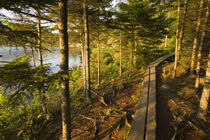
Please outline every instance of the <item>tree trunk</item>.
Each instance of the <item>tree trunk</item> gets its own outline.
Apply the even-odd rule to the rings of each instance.
[[[207,112],[208,106],[209,97],[210,89],[210,83],[209,85],[210,81],[210,54],[209,52],[209,56],[207,64],[207,68],[206,73],[205,82],[202,94],[200,101],[199,109],[197,114],[197,118],[203,120],[205,120]]]
[[[83,74],[83,82],[84,94],[86,97],[87,87],[86,82],[87,84],[86,75],[86,59],[85,58],[86,54],[85,56],[84,43],[84,30],[83,29],[85,28],[81,28],[81,48],[82,60]]]
[[[204,39],[206,32],[206,28],[208,23],[209,11],[208,0],[207,2],[207,9],[206,13],[205,20],[203,27],[203,31],[202,32],[200,44],[198,48],[198,57],[197,62],[196,75],[195,90],[197,91],[199,86],[199,82],[200,76],[199,77],[200,71],[200,63],[202,55],[202,50]]]
[[[137,56],[137,47],[138,43],[137,36],[137,32],[134,31],[134,65],[136,68]]]
[[[133,44],[134,46],[132,39],[131,42],[131,48],[130,59],[130,63],[133,67],[133,52],[134,54],[133,48]]]
[[[27,51],[25,46],[23,46],[24,51],[24,55],[27,55]],[[11,52],[10,51],[10,53],[11,53]]]
[[[36,67],[35,59],[34,52],[33,48],[31,47],[32,58],[33,66]]]
[[[59,7],[59,19],[58,23],[59,33],[59,37],[60,55],[60,71],[65,78],[60,78],[62,79],[61,84],[61,89],[60,87],[62,98],[62,139],[65,140],[70,140],[71,138],[71,129],[70,106],[69,87],[69,78],[66,77],[70,76],[68,74],[68,56],[69,58],[68,49],[68,42],[67,23],[67,0],[62,0],[58,3]]]
[[[133,25],[132,25],[132,30],[131,28],[132,32],[131,30],[132,35],[131,40],[131,59],[130,62],[131,60],[131,65],[134,66],[134,50],[135,42],[134,29]],[[132,24],[135,24],[134,23],[132,20]]]
[[[195,65],[196,50],[197,49],[198,39],[199,34],[200,30],[201,23],[202,9],[203,11],[204,0],[200,0],[200,6],[198,18],[197,23],[196,29],[196,33],[194,38],[193,47],[191,61],[191,70],[190,68],[191,73],[193,73]]]
[[[16,45],[18,45],[17,42],[17,38],[15,34],[15,44],[16,50],[18,50],[18,46]]]
[[[38,38],[37,42],[38,46],[37,49],[38,47],[38,55],[39,65],[42,66],[43,64],[42,50],[41,37],[41,33],[42,35],[41,30],[41,14],[39,9],[35,10],[37,11],[37,34]],[[40,99],[42,103],[42,108],[44,113],[46,113],[47,110],[46,105],[46,97],[43,95],[41,95]],[[39,92],[41,93],[45,93],[45,90],[44,89]],[[44,83],[42,86],[44,87]],[[35,59],[34,60],[35,62]]]
[[[168,35],[166,35],[165,38],[165,44],[164,46],[166,49],[168,40]]]
[[[99,40],[99,29],[98,29],[98,33],[97,33],[97,50],[98,50],[98,85],[100,85],[100,40]],[[99,28],[99,27],[98,27]]]
[[[11,46],[9,50],[9,55],[11,55]]]
[[[122,74],[122,31],[120,29],[120,77]]]
[[[100,10],[98,5],[98,19],[97,32],[97,43],[98,57],[98,85],[100,85],[100,37],[99,24],[99,10]]]
[[[180,56],[180,49],[181,51],[183,41],[185,28],[185,24],[187,12],[188,0],[186,0],[184,1],[184,5],[183,20],[181,26],[180,34],[179,39],[178,49],[177,56],[177,62],[179,60]]]
[[[176,35],[176,39],[175,54],[175,58],[174,67],[173,78],[177,77],[176,76],[176,73],[178,61],[178,51],[179,37],[179,31],[180,17],[180,0],[178,0],[178,8],[177,13],[178,11],[177,18],[177,26]]]
[[[87,0],[84,0],[83,3],[83,11],[84,25],[85,41],[84,39],[85,49],[85,53],[86,57],[85,55],[86,63],[86,81],[87,79],[86,87],[87,85],[86,89],[87,87],[86,97],[87,103],[90,103],[91,99],[90,101],[91,97],[90,92],[90,59],[89,44],[89,28],[88,21],[87,4]]]
[[[41,17],[40,13],[40,10],[37,10],[37,17],[38,15],[37,22],[37,28],[38,42],[37,40],[38,48],[38,53],[39,61],[39,65],[43,65],[42,50],[41,46],[42,48],[41,43],[41,20],[40,15]]]

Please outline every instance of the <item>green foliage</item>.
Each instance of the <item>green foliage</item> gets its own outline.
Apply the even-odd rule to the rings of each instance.
[[[128,3],[120,3],[119,8],[120,6],[121,13],[117,14],[119,15],[119,18],[124,25],[125,30],[133,30],[137,31],[137,35],[147,40],[148,39],[150,39],[150,41],[155,40],[159,40],[163,35],[167,33],[166,28],[169,27],[170,23],[170,20],[166,19],[165,13],[162,11],[155,5],[147,1],[131,1]],[[125,28],[126,26],[127,28],[127,29]]]
[[[69,83],[71,93],[73,94],[77,93],[81,88],[82,90],[83,84],[82,71],[82,67],[72,67],[74,68],[70,68],[69,73],[70,80]]]
[[[110,65],[109,64],[114,62],[112,55],[109,53],[104,53],[104,56],[103,57],[106,65]]]
[[[49,68],[46,64],[46,66],[40,66],[33,68],[32,67],[29,62],[29,57],[25,56],[21,56],[12,60],[12,61],[0,68],[1,76],[0,74],[1,82],[0,80],[0,85],[3,86],[5,91],[9,88],[10,90],[9,94],[11,94],[11,100],[15,102],[18,98],[22,98],[23,96],[32,97],[36,95],[39,95],[41,91],[45,90],[45,86],[42,85],[47,82],[48,78]]]
[[[126,139],[127,139],[128,135],[129,137],[130,128],[131,127],[129,127],[125,125],[125,127],[124,125],[122,129],[123,131],[123,138]]]
[[[115,75],[117,74],[119,70],[118,71],[119,67],[118,69],[119,65],[119,62],[117,58],[113,57],[114,56],[109,53],[105,53],[103,57],[104,59],[104,61],[107,66],[108,72],[104,72],[107,73],[109,72],[112,73],[113,76],[117,76]]]
[[[115,78],[119,75],[119,60],[118,56],[114,56],[110,51],[107,51],[110,48],[106,48],[106,51],[102,48],[101,50],[100,65],[101,70],[100,71],[101,83],[105,83],[110,81]],[[97,61],[94,60],[97,60],[97,49],[93,49],[92,51],[91,58],[91,80],[93,83],[97,83],[96,78],[97,80],[97,72],[98,68]]]
[[[6,21],[0,23],[0,28],[3,30],[0,33],[0,35],[1,45],[12,46],[10,45],[19,46],[27,46],[29,43],[35,45],[33,44],[36,44],[37,33],[36,35],[34,28],[35,30],[35,25],[31,24],[23,23],[24,24],[18,23],[14,23]]]
[[[109,116],[112,114],[118,113],[122,111],[124,109],[122,108],[117,109],[115,108],[111,108],[113,109],[109,109],[106,111],[106,115]]]
[[[1,79],[0,83],[1,87],[0,97],[0,109],[1,107],[0,114],[0,139],[25,139],[38,138],[39,134],[44,128],[45,124],[47,123],[50,118],[50,114],[43,113],[43,106],[45,103],[44,98],[48,92],[45,87],[47,83],[49,67],[45,66],[40,66],[33,68],[32,67],[29,62],[29,57],[24,56],[14,59],[7,64],[3,65],[0,70],[1,76],[0,74]]]
[[[139,95],[132,95],[131,97],[132,99],[137,101],[139,99]]]
[[[4,94],[1,90],[0,97],[0,124],[0,139],[4,140],[11,139],[29,139],[38,137],[39,134],[43,129],[44,124],[49,120],[49,115],[45,114],[43,114],[41,108],[41,104],[38,102],[34,102],[30,104],[28,104],[28,102],[26,98],[23,99],[21,103],[17,104],[11,104],[9,94]]]
[[[84,109],[85,96],[84,95],[82,92],[76,92],[78,93],[74,93],[70,95],[71,103],[71,108],[76,111],[82,109]]]
[[[31,65],[29,63],[29,57],[19,57],[6,64],[0,69],[1,73],[0,77],[1,77],[0,85],[8,87],[11,87],[19,84],[24,82],[28,82],[28,80],[30,80],[31,74],[29,70],[30,68],[31,70]],[[29,79],[26,79],[27,76]]]
[[[90,72],[91,78],[91,86],[97,83],[98,70],[97,59],[97,50],[96,48],[99,34],[100,50],[100,74],[101,84],[110,84],[110,81],[122,78],[126,79],[133,78],[131,76],[136,69],[145,69],[148,64],[157,58],[165,54],[174,50],[175,42],[176,17],[177,13],[174,9],[176,2],[172,1],[160,3],[158,1],[150,0],[138,1],[130,0],[126,3],[120,2],[116,11],[110,7],[110,0],[88,0],[88,15],[90,31],[91,68]],[[0,95],[0,139],[38,139],[43,135],[41,131],[46,130],[50,133],[55,133],[60,129],[59,125],[53,127],[54,120],[60,120],[54,116],[60,116],[61,108],[61,95],[59,92],[60,82],[69,79],[69,84],[71,95],[71,108],[76,110],[83,108],[85,98],[82,92],[83,86],[82,67],[74,67],[69,69],[69,73],[64,73],[60,71],[56,73],[50,74],[48,66],[44,66],[32,67],[29,62],[30,57],[19,57],[0,68],[0,84],[1,88]],[[37,36],[36,25],[27,18],[27,22],[20,21],[16,22],[0,21],[0,40],[1,44],[27,46],[36,46]],[[32,8],[41,10],[41,13],[45,13],[43,17],[49,17],[57,18],[57,9],[52,6],[58,1],[48,0],[44,1],[28,0],[17,1],[5,0],[0,4],[1,8],[9,9],[21,15],[21,12],[28,12]],[[82,1],[69,1],[69,14],[70,18],[69,41],[71,46],[78,46],[83,43],[83,34],[82,5]],[[57,30],[57,26],[42,27],[42,46],[58,45],[58,34],[53,34],[52,31]],[[196,17],[196,10],[191,10],[191,14],[195,17],[188,19],[186,26],[192,28],[186,28],[185,44],[187,46],[192,43],[191,39],[193,35]],[[181,55],[181,61],[185,66],[189,65],[189,56],[191,56],[191,50],[186,47]],[[119,78],[120,56],[120,44],[122,49],[122,76]],[[122,111],[114,108],[107,110],[106,115],[110,115]],[[194,0],[190,5],[194,9],[198,6],[198,2]],[[164,47],[165,35],[168,35],[167,48]],[[139,95],[132,95],[133,100],[137,100]],[[136,60],[134,66],[132,60],[134,56]],[[127,130],[123,133],[127,137]],[[47,111],[43,112],[45,107]],[[49,4],[46,8],[46,4]]]

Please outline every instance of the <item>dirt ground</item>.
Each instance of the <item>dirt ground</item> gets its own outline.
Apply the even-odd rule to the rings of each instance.
[[[200,94],[196,94],[194,90],[195,75],[189,73],[186,67],[180,65],[177,70],[177,78],[172,79],[173,69],[173,64],[169,60],[158,67],[157,78],[157,136],[157,140],[169,140],[173,139],[190,140],[206,140],[210,139],[210,123],[209,116],[210,112],[208,112],[207,118],[207,122],[200,122],[196,119],[196,115],[198,108],[200,98]]]
[[[106,86],[102,89],[94,89],[94,92],[98,95],[94,97],[93,105],[81,106],[80,109],[72,110],[72,139],[75,140],[126,140],[130,129],[130,125],[135,112],[135,106],[138,101],[140,92],[143,82],[143,72],[138,72],[133,75],[131,80],[118,82]],[[210,112],[208,112],[207,121],[202,123],[196,120],[196,115],[200,98],[200,94],[196,94],[194,91],[194,86],[195,76],[190,74],[184,66],[179,66],[177,72],[177,78],[171,79],[172,75],[173,63],[169,60],[160,65],[157,69],[157,115],[157,140],[173,140],[177,139],[182,140],[210,140]]]
[[[82,110],[73,111],[72,120],[72,140],[89,140],[93,139],[114,140],[123,140],[127,138],[130,128],[130,124],[132,120],[132,116],[135,110],[135,106],[138,100],[138,95],[139,95],[143,79],[143,72],[139,72],[134,75],[133,79],[126,81],[122,81],[119,86],[119,82],[113,86],[108,86],[103,89],[99,89],[105,93],[102,98],[99,96],[94,98],[96,99],[91,106],[84,106]],[[97,92],[97,90],[94,91]]]

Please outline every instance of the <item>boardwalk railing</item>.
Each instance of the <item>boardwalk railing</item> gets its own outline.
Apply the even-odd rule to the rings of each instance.
[[[144,83],[142,89],[138,103],[136,107],[136,110],[134,118],[132,123],[130,132],[128,138],[128,140],[155,140],[156,138],[156,67],[162,62],[168,58],[174,55],[174,53],[172,53],[161,57],[153,62],[147,67],[144,79]]]

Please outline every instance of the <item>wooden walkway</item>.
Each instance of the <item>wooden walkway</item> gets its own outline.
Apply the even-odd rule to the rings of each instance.
[[[156,138],[156,67],[162,62],[168,58],[174,55],[174,53],[172,53],[161,57],[153,62],[147,67],[144,79],[144,83],[136,109],[135,115],[132,123],[130,132],[128,138],[128,140],[155,140]]]

